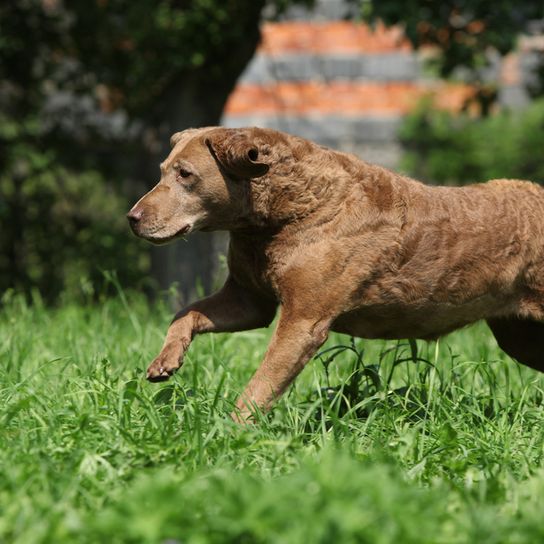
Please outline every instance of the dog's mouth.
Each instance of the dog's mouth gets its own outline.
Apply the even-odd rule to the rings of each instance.
[[[174,240],[178,238],[184,237],[191,232],[192,228],[192,224],[187,224],[182,227],[175,233],[172,235],[163,237],[154,235],[148,235],[142,236],[147,240],[151,242],[156,245],[162,245]]]

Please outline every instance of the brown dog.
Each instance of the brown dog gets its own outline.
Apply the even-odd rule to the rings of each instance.
[[[278,325],[263,361],[238,401],[236,419],[245,421],[253,408],[267,409],[301,371],[332,330],[366,338],[434,338],[478,320],[486,319],[502,349],[517,360],[538,370],[544,370],[544,188],[526,181],[500,180],[460,188],[427,186],[346,154],[332,151],[300,138],[267,129],[204,128],[187,130],[172,136],[173,151],[161,165],[161,181],[133,207],[127,215],[135,234],[158,244],[197,230],[230,230],[229,277],[220,291],[181,310],[174,318],[161,351],[146,373],[151,381],[166,379],[178,369],[194,336],[199,333],[243,330],[270,325],[279,304],[281,308]]]

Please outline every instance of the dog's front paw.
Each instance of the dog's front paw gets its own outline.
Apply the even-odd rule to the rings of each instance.
[[[168,349],[163,349],[147,369],[147,379],[152,382],[165,381],[179,369],[181,365],[181,355],[177,353],[180,350]]]

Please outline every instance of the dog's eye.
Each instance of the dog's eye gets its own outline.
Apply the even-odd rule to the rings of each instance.
[[[181,167],[178,171],[178,176],[182,177],[183,178],[187,178],[192,175],[192,172],[186,169],[182,168]]]

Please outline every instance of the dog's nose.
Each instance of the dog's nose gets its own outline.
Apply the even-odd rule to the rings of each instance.
[[[140,209],[131,209],[127,215],[127,218],[130,224],[133,225],[137,224],[141,219],[143,215],[143,211],[140,207]]]

